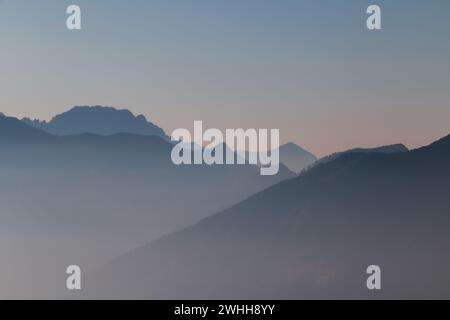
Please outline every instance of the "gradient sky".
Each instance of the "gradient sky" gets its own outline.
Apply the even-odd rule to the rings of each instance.
[[[192,128],[193,120],[203,120],[206,127],[225,128],[280,128],[282,142],[293,141],[319,156],[353,147],[366,147],[401,142],[410,147],[422,146],[450,132],[450,0],[345,1],[257,0],[162,0],[158,1],[129,0],[47,0],[0,0],[0,111],[13,116],[47,119],[76,105],[105,105],[126,108],[137,114],[142,114],[169,132],[176,128]],[[365,29],[366,9],[369,4],[380,4],[383,16],[383,30],[372,32]],[[81,5],[83,31],[70,31],[65,28],[66,7],[71,4]]]

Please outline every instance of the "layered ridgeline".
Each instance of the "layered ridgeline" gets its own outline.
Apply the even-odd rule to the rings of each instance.
[[[142,115],[136,116],[128,110],[120,110],[112,107],[96,106],[76,106],[68,111],[55,116],[49,121],[42,121],[37,119],[23,118],[24,123],[52,134],[61,136],[88,133],[100,135],[111,135],[121,133],[130,133],[140,135],[156,135],[167,141],[171,140],[166,133],[158,126],[150,122]],[[315,156],[309,152],[293,143],[288,143],[279,147],[280,162],[286,166],[291,171],[297,173],[306,168],[317,160]]]
[[[2,267],[0,282],[9,283],[8,287],[0,288],[0,297],[43,297],[51,291],[37,288],[49,288],[56,275],[64,276],[63,272],[68,265],[76,263],[87,268],[100,264],[117,255],[150,240],[192,224],[209,215],[232,205],[280,181],[294,175],[283,165],[276,176],[260,176],[260,168],[251,165],[219,166],[175,166],[171,160],[172,143],[158,135],[138,135],[130,133],[119,133],[111,135],[101,135],[86,133],[59,136],[31,126],[22,121],[9,117],[0,117],[0,216],[2,221],[0,236],[0,253],[8,252],[8,260]]]
[[[152,242],[116,259],[90,277],[83,292],[84,297],[205,299],[218,298],[275,298],[450,298],[450,171],[450,135],[430,145],[413,151],[389,154],[381,153],[350,153],[316,166],[297,177],[280,183],[234,206],[204,220],[194,226]],[[369,291],[366,286],[366,268],[370,265],[380,265],[382,272],[382,291]]]

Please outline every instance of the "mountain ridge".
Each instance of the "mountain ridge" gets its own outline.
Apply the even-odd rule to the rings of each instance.
[[[380,293],[382,297],[400,298],[449,297],[450,291],[445,284],[450,280],[446,271],[450,265],[449,245],[450,203],[448,199],[450,172],[450,135],[425,147],[406,152],[390,153],[352,153],[343,155],[332,161],[320,164],[296,177],[280,182],[217,214],[207,217],[197,224],[149,243],[118,258],[100,270],[92,279],[99,287],[93,284],[90,293],[97,297],[112,297],[196,299],[213,298],[223,299],[308,298],[370,298],[371,294],[365,287],[364,269],[375,262],[389,271],[389,289]],[[112,277],[119,277],[124,272],[134,275],[117,289],[111,281]],[[421,278],[410,281],[413,274],[421,274]],[[103,286],[108,289],[95,291]],[[435,261],[441,261],[437,267]]]
[[[162,129],[146,119],[143,115],[136,116],[127,109],[117,109],[112,107],[96,106],[75,106],[69,110],[55,116],[49,121],[32,120],[28,118],[23,118],[22,121],[31,126],[38,128],[55,135],[71,135],[83,133],[92,133],[102,135],[109,135],[122,132],[127,133],[131,133],[145,135],[156,135],[161,137],[166,140],[170,140]]]
[[[318,159],[314,165],[316,165],[320,163],[329,162],[343,155],[359,153],[360,154],[379,153],[388,154],[404,152],[410,151],[404,144],[400,143],[395,144],[385,145],[381,146],[368,148],[364,148],[358,147],[343,151],[337,152],[331,154]]]

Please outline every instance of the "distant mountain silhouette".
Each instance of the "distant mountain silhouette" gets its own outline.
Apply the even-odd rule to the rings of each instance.
[[[73,135],[57,136],[32,127],[17,119],[8,117],[0,117],[0,212],[2,241],[0,241],[0,252],[8,252],[9,273],[2,267],[0,282],[8,281],[8,286],[0,289],[0,297],[48,297],[52,292],[50,288],[58,271],[65,269],[72,259],[82,266],[98,265],[127,250],[148,241],[190,225],[213,213],[224,209],[282,180],[293,176],[289,170],[282,165],[277,176],[261,176],[259,167],[251,165],[238,166],[174,165],[171,160],[172,143],[154,135],[141,135],[122,133],[107,136],[88,133]],[[42,286],[47,289],[39,292],[29,289]],[[31,264],[35,266],[24,271],[23,267]]]
[[[58,115],[48,122],[36,120],[30,120],[28,117],[21,120],[31,126],[38,128],[55,135],[71,135],[85,133],[89,133],[101,135],[111,135],[119,133],[129,133],[143,135],[155,135],[163,138],[168,139],[163,130],[152,123],[147,121],[143,115],[135,116],[128,110],[120,110],[110,107],[96,106],[92,107],[86,106],[78,106],[64,113]]]
[[[29,126],[23,123],[19,120],[15,118],[9,117],[2,115],[0,118],[0,143],[4,145],[15,145],[22,143],[28,145],[40,141],[47,141],[52,140],[53,137],[49,134],[38,129]]]
[[[50,176],[62,168],[67,168],[67,173],[80,171],[84,172],[95,171],[99,176],[108,175],[112,172],[116,174],[126,174],[133,172],[130,178],[132,184],[143,183],[140,188],[168,188],[173,190],[180,189],[179,197],[189,195],[195,203],[208,207],[219,209],[243,199],[246,195],[250,195],[286,178],[292,177],[292,173],[282,165],[277,176],[261,176],[259,168],[253,165],[234,166],[218,165],[214,166],[202,165],[185,165],[177,166],[172,163],[171,156],[172,144],[166,141],[159,136],[148,136],[126,133],[122,133],[106,136],[88,133],[63,136],[56,136],[39,129],[32,127],[17,119],[3,116],[0,120],[0,145],[3,149],[0,164],[2,168],[18,167],[23,171],[38,169]],[[180,201],[180,206],[185,207],[199,218],[207,211],[191,208],[185,205],[192,200]],[[197,202],[205,196],[215,200]],[[162,195],[155,192],[155,196],[161,201]],[[147,194],[148,200],[153,196]],[[185,219],[190,215],[184,214]]]
[[[116,259],[89,278],[84,297],[184,299],[227,299],[358,298],[450,298],[450,228],[450,135],[428,146],[408,152],[384,153],[348,153],[328,162],[318,164],[295,178],[281,182],[220,213],[210,217],[191,227],[148,244]],[[366,268],[374,263],[382,268],[382,290],[377,292],[366,289]]]
[[[392,145],[388,145],[379,147],[371,148],[354,148],[346,151],[334,153],[330,155],[324,157],[317,160],[316,164],[321,163],[329,162],[341,156],[346,154],[357,153],[381,153],[388,154],[402,152],[406,152],[410,150],[404,145],[402,144],[394,144]]]
[[[300,173],[304,169],[308,167],[318,159],[314,155],[297,145],[293,143],[289,143],[282,145],[278,148],[279,154],[279,162],[285,166],[291,171],[295,173]],[[247,160],[251,154],[253,155],[258,152],[251,152],[247,151],[245,153]]]
[[[316,156],[297,145],[291,142],[283,145],[279,147],[280,157],[280,162],[287,166],[291,171],[298,173],[309,166],[317,160]]]

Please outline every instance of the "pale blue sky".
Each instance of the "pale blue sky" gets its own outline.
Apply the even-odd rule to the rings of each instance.
[[[0,0],[0,111],[10,115],[47,119],[76,105],[105,105],[127,108],[137,114],[143,114],[170,133],[173,129],[183,127],[191,129],[194,120],[203,120],[206,127],[229,128],[280,128],[282,142],[293,141],[319,155],[357,146],[365,147],[404,141],[409,147],[420,146],[450,132],[450,0],[419,1],[415,0],[377,1],[353,0],[340,1],[322,0],[181,0],[177,1],[59,0]],[[369,4],[378,4],[382,7],[383,31],[371,32],[365,28],[365,10]],[[65,9],[72,3],[82,7],[82,31],[68,31],[65,27]]]

